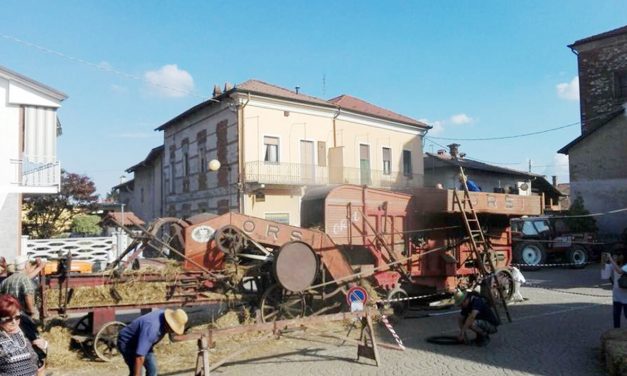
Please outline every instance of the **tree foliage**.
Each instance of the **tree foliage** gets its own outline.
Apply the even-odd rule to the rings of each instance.
[[[84,213],[93,209],[99,197],[95,194],[96,188],[94,183],[88,176],[62,171],[61,176],[61,186],[60,193],[52,195],[24,195],[24,210],[23,233],[35,238],[51,238],[69,229],[73,216],[78,213]]]
[[[591,214],[585,207],[583,198],[581,196],[577,196],[571,205],[571,206],[567,212],[567,216],[576,216],[571,218],[566,218],[565,221],[571,232],[575,233],[592,232],[596,232],[598,228],[596,224],[596,220],[592,217],[575,217]]]
[[[72,232],[80,234],[86,236],[93,236],[101,234],[102,229],[99,224],[101,220],[99,216],[96,215],[80,214],[73,217],[71,227]]]

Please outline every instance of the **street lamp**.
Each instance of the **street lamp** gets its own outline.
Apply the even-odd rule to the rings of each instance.
[[[231,167],[228,163],[227,165],[225,165],[227,172],[227,177],[228,179],[227,184],[228,206],[228,212],[232,211],[231,210]],[[216,159],[212,159],[208,164],[209,170],[213,172],[217,172],[222,166],[221,162]]]

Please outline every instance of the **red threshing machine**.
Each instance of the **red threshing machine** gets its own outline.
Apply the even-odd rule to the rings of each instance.
[[[60,291],[57,312],[88,311],[86,330],[96,337],[94,348],[101,342],[103,358],[107,358],[114,349],[115,330],[110,330],[98,337],[107,322],[115,320],[115,310],[121,308],[148,308],[152,306],[206,304],[213,302],[203,292],[224,293],[235,292],[241,302],[256,310],[260,320],[265,322],[327,312],[345,307],[344,295],[350,286],[368,281],[382,298],[395,299],[427,293],[440,296],[451,293],[457,286],[474,287],[486,271],[498,276],[505,293],[513,291],[513,281],[507,269],[512,257],[509,219],[516,216],[541,214],[541,196],[525,196],[465,191],[461,200],[458,191],[422,188],[405,193],[349,185],[309,189],[302,200],[301,228],[236,213],[220,215],[202,214],[187,219],[159,218],[135,240],[112,266],[107,275],[75,276],[64,273],[43,277],[43,289],[56,288]],[[150,261],[139,257],[142,253],[172,254],[182,261],[184,270],[172,284],[167,297],[153,304],[107,305],[74,309],[69,308],[72,287],[123,283],[124,275],[121,271],[130,265],[137,266]],[[141,277],[156,281],[164,281],[158,274]],[[44,301],[42,318],[51,312]]]

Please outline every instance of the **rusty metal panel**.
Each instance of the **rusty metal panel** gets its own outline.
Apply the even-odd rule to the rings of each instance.
[[[528,215],[538,215],[542,214],[542,196],[525,196],[506,194],[483,192],[469,192],[472,204],[477,213],[496,214],[500,214],[517,216]],[[448,190],[429,188],[418,188],[411,191],[416,197],[416,205],[419,213],[451,213],[460,212],[454,203],[454,190]]]
[[[188,240],[193,242],[193,231],[200,226],[208,226],[216,230],[226,225],[234,226],[253,239],[263,245],[278,247],[293,241],[301,241],[311,246],[316,253],[321,257],[323,263],[334,280],[342,280],[354,273],[352,269],[341,252],[327,234],[317,230],[295,227],[263,219],[232,212],[208,220],[204,222],[187,227],[185,231],[186,245]],[[200,250],[208,246],[201,244],[186,250],[186,253],[197,255],[201,254]],[[212,254],[219,251],[211,241],[206,252]],[[193,269],[191,264],[187,262],[185,266]]]
[[[375,189],[353,185],[342,185],[328,192],[325,201],[325,230],[337,244],[368,245],[365,235],[372,235],[372,232],[364,222],[363,215],[379,232],[383,232],[384,223],[380,223],[376,213],[393,217],[404,217],[410,212],[411,196],[404,193]],[[401,220],[402,226],[394,231],[405,231],[404,224]]]

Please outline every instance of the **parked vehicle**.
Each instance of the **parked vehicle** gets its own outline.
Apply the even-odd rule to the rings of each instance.
[[[571,233],[562,219],[543,216],[541,217],[524,217],[511,219],[511,225],[514,262],[523,265],[528,269],[533,269],[550,262],[560,261],[569,265],[573,268],[584,268],[591,259],[597,258],[600,253],[602,244],[598,242],[594,233]]]

